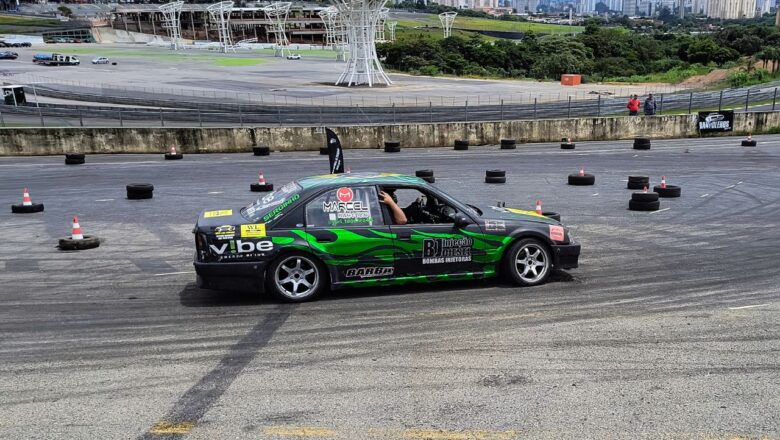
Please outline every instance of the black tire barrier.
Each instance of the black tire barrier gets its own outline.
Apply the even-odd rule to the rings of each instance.
[[[255,156],[266,156],[270,155],[270,149],[268,146],[262,145],[257,145],[252,147],[254,157]]]
[[[85,162],[85,155],[83,154],[66,154],[65,157],[65,164],[68,165],[77,165],[84,164]]]
[[[506,173],[505,170],[486,170],[486,177],[505,177]]]
[[[741,146],[746,147],[753,147],[757,146],[757,141],[753,140],[747,141],[749,140],[744,140],[741,142]]]
[[[595,176],[591,174],[587,174],[582,175],[576,174],[570,174],[568,177],[568,184],[576,186],[586,186],[595,184]]]
[[[644,187],[649,187],[649,176],[628,176],[628,180],[627,189],[644,189]]]
[[[252,192],[268,192],[273,191],[273,184],[269,183],[262,184],[258,183],[253,183],[249,185]]]
[[[454,149],[457,150],[468,150],[469,146],[469,142],[466,140],[455,140],[454,145]]]
[[[385,141],[384,144],[384,152],[389,153],[394,153],[399,152],[401,151],[400,142],[401,141]]]
[[[648,138],[635,138],[633,144],[633,148],[639,150],[649,150],[651,146],[651,140]]]
[[[23,214],[31,213],[35,213],[44,211],[44,205],[40,203],[34,203],[31,205],[24,205],[22,204],[12,205],[11,208],[12,213]]]
[[[492,184],[501,184],[506,183],[506,177],[490,177],[486,176],[485,179],[485,183]]]
[[[648,202],[641,202],[633,200],[629,200],[629,210],[638,211],[657,211],[660,207],[660,202],[659,200]]]
[[[435,183],[434,171],[429,169],[427,170],[419,170],[415,171],[415,176],[420,178],[428,182],[429,183]]]
[[[320,147],[319,152],[320,155],[328,155],[329,153],[329,151],[328,147]]]
[[[144,183],[135,183],[126,185],[127,199],[132,200],[136,200],[149,199],[153,198],[153,193],[154,187],[152,184]]]
[[[636,192],[632,194],[631,200],[638,202],[653,202],[658,200],[659,194],[655,192]]]
[[[501,139],[500,142],[500,149],[516,149],[516,140],[514,139]]]
[[[571,150],[575,149],[575,143],[570,143],[566,142],[560,144],[560,148],[563,149],[567,150]]]
[[[58,246],[60,250],[82,250],[95,248],[99,247],[100,243],[100,239],[98,237],[90,236],[85,235],[83,239],[79,240],[74,240],[70,238],[64,238],[59,240],[59,244]]]
[[[659,197],[666,198],[673,198],[681,196],[681,187],[674,185],[666,185],[665,189],[659,185],[653,188],[653,191],[658,194]]]
[[[174,154],[168,153],[167,152],[164,156],[164,159],[167,160],[179,160],[183,158],[183,154],[181,153]]]
[[[547,212],[543,211],[542,214],[543,216],[559,221],[561,221],[561,217],[559,213],[553,212]]]

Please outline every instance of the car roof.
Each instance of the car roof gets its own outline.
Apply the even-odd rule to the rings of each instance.
[[[305,189],[327,186],[345,186],[361,184],[394,185],[415,184],[428,185],[423,179],[417,177],[393,173],[343,173],[339,174],[328,174],[303,178],[296,181]]]

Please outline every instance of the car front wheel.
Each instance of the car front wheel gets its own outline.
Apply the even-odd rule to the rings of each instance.
[[[279,298],[291,302],[301,302],[310,300],[317,296],[326,284],[326,275],[322,266],[311,257],[300,252],[283,256],[273,262],[268,271],[268,286],[272,293]]]
[[[531,238],[526,238],[515,242],[508,250],[504,260],[504,273],[510,281],[518,285],[525,286],[533,286],[541,284],[545,282],[549,275],[552,267],[552,260],[550,252],[546,245],[537,239]]]

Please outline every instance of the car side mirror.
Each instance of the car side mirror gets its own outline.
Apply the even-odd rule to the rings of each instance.
[[[456,227],[461,227],[466,226],[472,223],[471,219],[465,215],[461,214],[456,214],[454,217],[454,223]]]

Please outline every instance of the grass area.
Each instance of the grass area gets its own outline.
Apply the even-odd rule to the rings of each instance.
[[[443,39],[443,32],[441,29],[431,28],[426,28],[412,29],[398,26],[395,32],[396,40],[401,41],[416,40],[414,39],[429,38],[435,40]],[[498,40],[498,38],[467,31],[454,29],[451,35],[462,37],[467,39],[476,34],[481,38],[485,40]]]
[[[164,62],[179,63],[200,62],[225,67],[237,67],[252,66],[266,63],[272,60],[268,58],[253,57],[254,52],[248,54],[244,57],[226,55],[201,51],[184,51],[176,53],[163,48],[141,48],[137,49],[131,48],[104,47],[97,45],[88,46],[76,45],[51,45],[49,51],[73,55],[77,55],[87,58],[102,56],[108,57],[114,61],[124,58],[144,58]]]
[[[582,32],[585,28],[578,26],[570,26],[529,22],[520,22],[471,17],[457,17],[453,24],[453,29],[488,31],[521,32],[530,32],[550,34],[551,33],[575,33]],[[438,16],[430,14],[419,14],[421,18],[409,19],[402,19],[398,20],[398,25],[411,28],[418,27],[439,27],[441,26]]]
[[[251,66],[267,63],[268,61],[264,59],[256,58],[218,58],[211,63],[218,66],[236,67]]]
[[[63,26],[61,21],[54,19],[46,19],[40,18],[5,15],[0,15],[0,25],[11,26],[17,26],[24,27],[22,26],[41,27],[54,27]]]
[[[619,77],[605,78],[603,82],[647,83],[645,82],[676,84],[681,82],[691,77],[701,75],[706,75],[716,68],[713,67],[700,65],[701,64],[695,64],[685,68],[676,67],[666,72],[655,73],[644,75],[635,75],[627,77]]]

